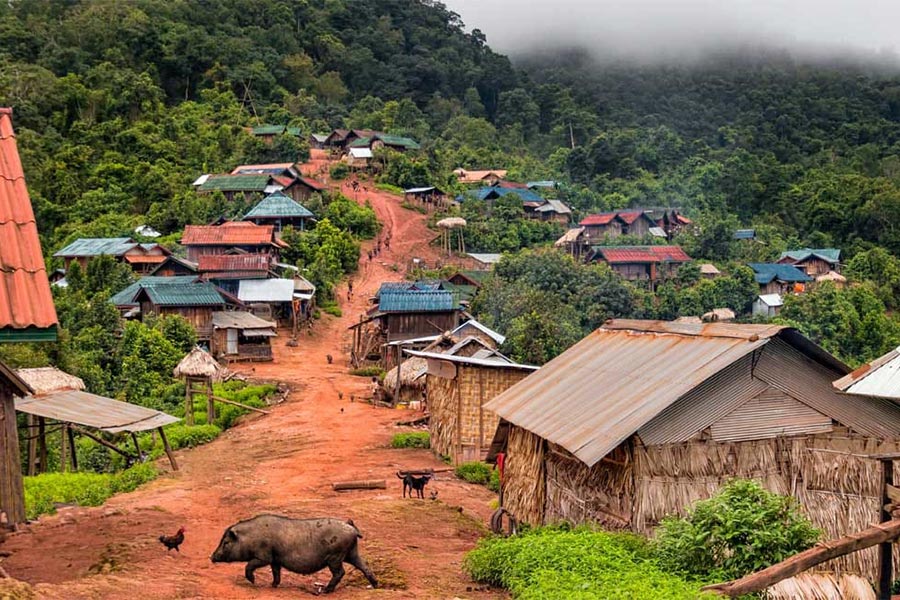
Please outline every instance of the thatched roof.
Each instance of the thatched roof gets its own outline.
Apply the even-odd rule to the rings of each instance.
[[[15,372],[34,390],[34,395],[38,396],[55,392],[76,390],[77,391],[85,390],[85,385],[83,380],[73,375],[69,374],[54,367],[43,367],[39,368],[29,368],[19,369]]]
[[[837,576],[827,573],[802,573],[794,577],[786,579],[767,589],[765,597],[771,600],[786,600],[800,598],[814,600],[876,600],[876,595],[871,586],[866,579],[857,575],[847,574]]]
[[[209,377],[215,380],[221,380],[224,376],[225,370],[208,352],[197,346],[178,363],[173,372],[175,377]]]
[[[427,361],[423,358],[413,357],[406,360],[401,363],[400,373],[401,379],[400,383],[402,387],[409,387],[417,389],[424,389],[425,385],[425,378],[421,376],[427,371]],[[398,368],[394,367],[386,373],[383,382],[384,389],[391,391],[395,389],[397,384],[397,376]]]
[[[465,219],[460,217],[448,217],[438,221],[436,224],[438,227],[445,228],[451,228],[464,227],[468,224]]]

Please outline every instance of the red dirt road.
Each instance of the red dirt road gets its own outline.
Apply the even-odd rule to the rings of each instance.
[[[173,598],[295,598],[313,590],[313,581],[327,582],[328,570],[309,577],[284,572],[281,587],[272,590],[270,570],[259,569],[255,587],[243,579],[243,564],[210,564],[209,557],[227,525],[265,511],[298,517],[329,516],[352,518],[363,534],[361,552],[384,586],[373,591],[351,566],[334,598],[506,598],[498,591],[469,591],[473,585],[461,572],[461,559],[483,532],[494,494],[481,487],[463,483],[443,472],[425,491],[438,490],[438,501],[401,499],[401,485],[395,474],[398,469],[444,466],[426,450],[394,450],[387,447],[398,421],[415,416],[415,412],[376,408],[350,399],[368,394],[368,380],[347,375],[348,325],[354,322],[382,280],[397,280],[411,256],[435,259],[435,250],[426,244],[435,234],[425,227],[423,215],[401,208],[398,198],[387,193],[360,190],[358,201],[370,200],[391,239],[391,245],[370,263],[364,259],[354,282],[355,295],[350,301],[342,288],[343,317],[323,316],[311,334],[303,333],[296,348],[287,348],[288,332],[275,340],[275,362],[237,368],[256,379],[283,382],[292,388],[288,398],[268,415],[253,415],[206,446],[177,453],[181,471],[166,475],[132,493],[116,496],[100,508],[69,509],[66,514],[46,518],[7,540],[2,550],[13,553],[2,565],[12,576],[33,584],[40,598],[168,599]],[[330,482],[355,479],[386,479],[388,490],[332,492]],[[175,531],[182,524],[188,528],[181,554],[166,553],[155,537]],[[325,358],[328,353],[336,359],[330,366]]]

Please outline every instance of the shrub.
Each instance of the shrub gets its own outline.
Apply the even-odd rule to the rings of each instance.
[[[350,374],[354,376],[365,377],[378,377],[379,379],[383,379],[385,371],[379,367],[375,366],[370,366],[351,370]]]
[[[430,434],[427,432],[409,432],[394,435],[391,442],[391,446],[394,448],[430,448]]]
[[[116,474],[78,473],[50,473],[24,478],[26,514],[29,519],[34,519],[41,515],[55,512],[54,503],[74,503],[80,506],[99,506],[107,499],[117,493],[132,491],[142,484],[154,479],[158,473],[151,463],[143,463]]]
[[[336,180],[342,180],[349,176],[350,172],[350,168],[346,164],[342,163],[335,163],[330,169],[330,175],[331,179]]]
[[[342,317],[342,311],[336,302],[323,302],[321,306],[322,311],[330,315],[337,317]]]
[[[473,461],[460,464],[454,470],[455,475],[466,482],[482,485],[488,485],[491,479],[493,469],[485,463],[478,461]]]
[[[509,589],[514,597],[522,599],[556,598],[646,600],[683,600],[700,598],[699,585],[664,572],[654,561],[645,540],[635,535],[594,531],[587,528],[568,529],[547,527],[534,529],[510,538],[493,537],[482,539],[466,557],[463,567],[475,581]]]
[[[493,469],[491,472],[491,476],[490,480],[487,485],[488,489],[495,492],[500,493],[500,475],[498,469]]]
[[[686,576],[709,580],[731,580],[771,565],[812,546],[821,534],[800,511],[794,498],[777,495],[766,490],[757,482],[745,480],[733,480],[727,484],[713,497],[696,503],[685,518],[667,518],[661,524],[655,545],[655,553],[661,566],[670,571]]]

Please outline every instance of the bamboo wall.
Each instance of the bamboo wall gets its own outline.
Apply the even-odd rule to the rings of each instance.
[[[544,509],[546,490],[545,463],[545,443],[541,438],[519,427],[510,425],[502,488],[503,492],[503,504],[520,522],[539,525],[544,523]]]
[[[454,433],[457,429],[458,415],[456,408],[456,392],[457,388],[455,380],[443,378],[428,374],[426,378],[426,387],[427,407],[430,415],[429,426],[432,450],[440,457],[451,457],[454,441]]]
[[[0,381],[0,511],[6,512],[9,525],[25,522],[25,513],[23,484],[21,470],[16,415],[13,398],[10,389]]]

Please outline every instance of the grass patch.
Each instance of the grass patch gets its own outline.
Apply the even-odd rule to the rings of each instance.
[[[547,527],[530,530],[510,538],[492,537],[482,539],[475,549],[466,556],[464,568],[475,581],[509,589],[515,598],[527,600],[554,598],[645,600],[689,600],[714,597],[699,593],[700,583],[690,582],[663,571],[653,560],[649,546],[643,538],[630,534],[610,533],[581,528],[572,529]]]
[[[379,367],[373,366],[366,367],[355,369],[349,371],[350,375],[362,377],[377,377],[382,380],[386,372]]]
[[[399,195],[404,195],[404,189],[397,186],[386,183],[376,183],[375,185],[376,189]]]
[[[322,311],[330,315],[337,317],[342,317],[342,311],[336,302],[325,302],[320,305]]]
[[[415,205],[408,202],[401,203],[401,207],[405,209],[415,211],[421,214],[427,214],[427,209],[424,207],[419,205]]]
[[[117,493],[132,491],[141,485],[155,478],[159,474],[153,464],[144,463],[114,474],[82,473],[49,473],[24,478],[24,487],[27,518],[34,519],[41,515],[55,513],[54,503],[72,503],[82,506],[98,506],[104,503],[108,498]]]
[[[409,432],[407,433],[403,433],[395,434],[391,441],[391,448],[430,448],[430,434],[427,432]]]
[[[479,461],[471,461],[459,465],[455,468],[454,472],[457,477],[467,482],[485,486],[489,489],[495,492],[499,492],[500,486],[499,471],[484,463]]]

